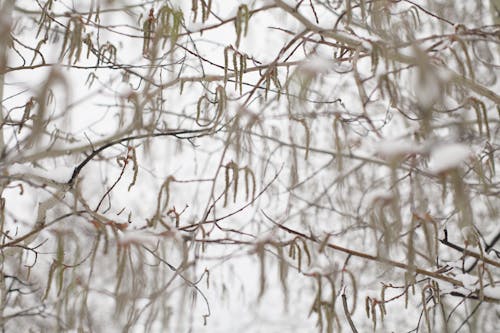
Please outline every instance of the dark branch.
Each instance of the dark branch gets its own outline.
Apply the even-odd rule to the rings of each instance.
[[[169,136],[173,136],[186,139],[203,136],[211,132],[211,129],[204,129],[200,130],[174,130],[165,132],[157,133],[151,133],[132,136],[127,137],[118,139],[110,142],[94,150],[79,164],[75,168],[70,179],[68,180],[67,185],[72,187],[76,179],[81,171],[93,158],[106,149],[118,144],[129,141],[147,138],[160,137]],[[186,137],[178,137],[185,134],[190,134]]]

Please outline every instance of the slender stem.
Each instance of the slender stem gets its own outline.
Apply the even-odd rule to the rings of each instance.
[[[396,267],[407,270],[409,270],[410,266],[404,263],[395,261],[388,259],[372,255],[362,252],[343,247],[332,243],[326,243],[326,247],[357,257],[381,263],[387,264],[391,266]],[[415,268],[415,273],[419,274],[450,283],[456,286],[464,287],[463,282],[448,276],[443,275],[438,272],[430,271],[418,268]],[[317,243],[321,243],[321,241],[316,238],[292,229],[281,224],[275,221],[263,212],[264,215],[279,228],[289,233],[314,242]]]
[[[3,129],[4,120],[3,111],[4,90],[5,78],[3,74],[5,68],[7,64],[7,47],[8,43],[5,39],[9,38],[10,23],[13,5],[15,1],[13,0],[0,0],[0,159],[2,159],[5,151],[5,145]],[[4,329],[5,322],[4,311],[7,301],[7,296],[9,291],[5,283],[5,279],[4,274],[0,274],[0,329]],[[3,236],[4,217],[2,209],[0,216],[0,231]],[[3,271],[3,253],[0,257],[0,265]],[[1,185],[0,190],[0,198],[2,197],[4,188]]]

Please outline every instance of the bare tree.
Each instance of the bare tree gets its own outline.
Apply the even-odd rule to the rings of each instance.
[[[499,238],[500,179],[498,175],[500,126],[498,1],[355,0],[141,1],[0,0],[0,162],[1,224],[0,325],[4,331],[157,332],[166,330],[203,332],[242,331],[306,331],[491,332],[499,330]]]

